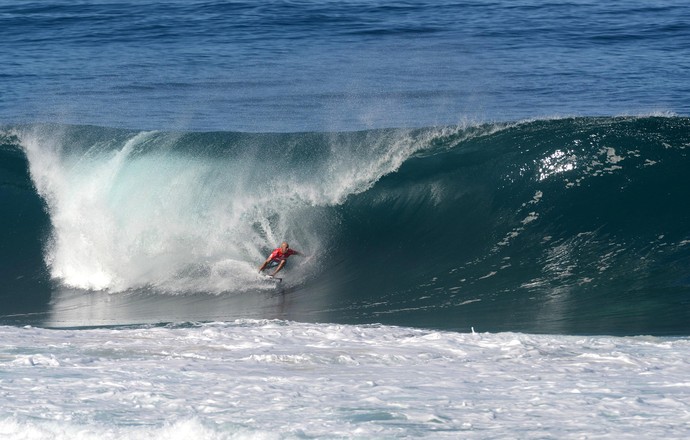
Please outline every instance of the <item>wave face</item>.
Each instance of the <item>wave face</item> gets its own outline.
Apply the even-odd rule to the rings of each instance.
[[[194,295],[198,302],[217,302],[219,297],[245,297],[276,289],[256,277],[256,268],[274,246],[284,239],[308,256],[290,258],[285,274],[291,306],[281,305],[280,316],[294,319],[387,323],[462,330],[472,326],[493,331],[688,334],[690,290],[690,179],[689,174],[690,120],[676,117],[546,119],[512,124],[335,133],[278,134],[142,132],[86,126],[40,125],[6,127],[2,132],[2,197],[16,201],[3,218],[3,242],[12,244],[2,261],[24,261],[2,276],[14,280],[29,273],[35,287],[14,285],[5,297],[30,297],[28,291],[50,280],[48,290],[70,289],[86,296],[108,291],[110,300],[137,291],[158,299]],[[11,225],[27,225],[21,234]],[[23,248],[17,240],[34,242]]]

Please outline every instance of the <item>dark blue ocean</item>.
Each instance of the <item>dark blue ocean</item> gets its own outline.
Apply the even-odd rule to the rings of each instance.
[[[535,0],[419,1],[0,1],[0,398],[0,438],[91,439],[527,438],[688,438],[690,405],[687,377],[690,347],[690,3],[681,0],[540,2]],[[257,275],[259,265],[284,239],[304,255],[290,257],[279,284]]]
[[[0,9],[1,88],[0,115],[2,123],[50,122],[154,130],[207,130],[269,132],[356,130],[387,127],[422,127],[463,122],[509,121],[556,116],[605,116],[659,113],[685,115],[689,112],[690,37],[687,2],[675,0],[608,2],[575,0],[570,2],[508,1],[373,1],[149,1],[127,2],[73,1],[2,2]]]

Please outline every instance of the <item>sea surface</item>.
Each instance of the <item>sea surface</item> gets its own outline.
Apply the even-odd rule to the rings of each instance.
[[[690,436],[690,132],[690,5],[683,1],[568,2],[508,1],[128,1],[0,1],[0,439],[151,439],[536,438],[684,439]],[[259,276],[256,271],[271,250],[285,240],[304,255],[290,257],[279,284]]]

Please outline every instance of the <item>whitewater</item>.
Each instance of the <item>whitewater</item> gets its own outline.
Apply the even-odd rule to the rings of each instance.
[[[357,326],[270,321],[243,320],[236,322],[100,329],[66,330],[0,328],[3,344],[0,356],[2,398],[7,404],[0,409],[0,437],[21,439],[134,438],[173,439],[202,438],[220,439],[375,438],[674,438],[686,438],[690,424],[690,387],[687,380],[689,342],[686,338],[545,336],[513,333],[453,333],[377,325]]]

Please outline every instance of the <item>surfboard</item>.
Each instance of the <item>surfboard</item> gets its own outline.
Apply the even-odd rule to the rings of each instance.
[[[283,279],[279,277],[275,277],[270,275],[263,275],[263,274],[261,275],[263,279],[269,282],[273,282],[278,283],[282,282]]]

